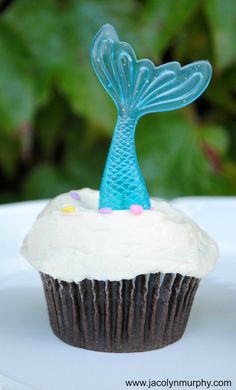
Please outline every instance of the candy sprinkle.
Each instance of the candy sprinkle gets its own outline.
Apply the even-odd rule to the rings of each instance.
[[[61,208],[61,212],[70,212],[68,213],[72,212],[75,212],[76,210],[76,208],[74,206],[70,205],[66,206],[65,206]]]
[[[72,198],[76,200],[80,200],[81,198],[79,194],[75,191],[70,191],[70,193],[69,193]]]
[[[132,204],[130,207],[130,210],[132,214],[138,215],[142,213],[143,211],[143,207],[140,205],[136,204]]]
[[[110,214],[112,211],[113,210],[109,207],[103,207],[105,208],[100,208],[99,211],[101,214]]]

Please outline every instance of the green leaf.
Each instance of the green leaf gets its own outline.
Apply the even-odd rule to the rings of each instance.
[[[58,89],[68,98],[72,108],[75,112],[84,116],[105,133],[112,133],[115,117],[115,110],[114,105],[103,88],[99,84],[90,63],[89,48],[94,35],[103,23],[113,23],[122,29],[130,25],[129,21],[132,15],[134,0],[122,0],[115,5],[106,1],[82,1],[72,0],[60,3],[53,0],[43,0],[39,2],[28,0],[22,0],[13,5],[5,17],[8,23],[13,26],[39,65],[41,77],[40,82],[41,90],[47,89],[49,84],[55,83]]]
[[[68,60],[60,71],[59,88],[69,99],[72,107],[74,111],[81,114],[89,119],[91,125],[96,126],[99,131],[105,134],[112,134],[115,123],[116,111],[114,104],[109,96],[100,84],[95,74],[91,64],[89,50],[94,36],[98,29],[104,24],[108,22],[115,25],[121,32],[129,34],[131,28],[135,2],[132,0],[122,0],[116,3],[112,2],[91,0],[81,1],[72,0],[70,9],[64,21],[64,29],[67,34],[67,45],[68,51],[67,56]]]
[[[86,136],[82,130],[71,128],[69,133],[66,134],[65,145],[65,150],[63,162],[64,171],[66,175],[74,184],[74,188],[86,187],[99,188],[100,182],[104,167],[109,147],[109,140],[106,144],[103,139],[97,138],[91,138],[86,140]]]
[[[66,59],[65,55],[66,45],[65,39],[63,39],[63,31],[61,25],[63,21],[63,11],[54,0],[43,0],[39,2],[28,0],[23,0],[19,2],[15,2],[3,16],[3,20],[14,30],[18,37],[29,52],[37,65],[37,73],[31,75],[33,79],[36,91],[38,105],[42,105],[46,103],[50,96],[50,88],[58,77],[58,70]]]
[[[0,20],[0,124],[1,128],[9,131],[32,120],[34,109],[35,96],[34,89],[34,84],[32,80],[33,64],[31,56],[20,40],[18,36],[7,24]]]
[[[35,141],[38,145],[40,150],[40,156],[43,158],[51,158],[49,157],[57,155],[64,140],[64,134],[70,126],[70,110],[69,112],[67,101],[57,93],[54,92],[51,99],[46,107],[41,108],[38,112],[35,118],[35,122],[34,135]]]
[[[61,71],[61,78],[59,87],[61,91],[69,100],[72,108],[75,113],[79,113],[89,120],[89,122],[101,132],[108,134],[112,134],[116,119],[116,112],[114,104],[97,79],[91,66],[84,65],[80,66],[79,64],[71,62],[71,64]]]
[[[219,0],[208,0],[204,2],[206,14],[208,18],[210,27],[212,32],[215,54],[216,63],[221,69],[226,67],[233,63],[236,59],[235,43],[236,37],[236,11],[235,0],[229,0],[225,1]]]
[[[218,125],[212,125],[214,124],[208,125],[207,124],[201,128],[202,132],[201,133],[202,137],[202,141],[204,141],[210,146],[218,153],[222,156],[223,156],[227,153],[229,146],[229,138],[227,133],[226,130]]]
[[[206,92],[206,96],[213,106],[215,114],[215,119],[218,121],[224,121],[228,119],[230,114],[236,115],[236,111],[235,96],[236,86],[235,67],[230,67],[232,68],[226,69],[222,74],[213,74],[213,80],[210,84]]]
[[[32,0],[22,0],[13,4],[9,11],[4,14],[4,18],[15,30],[24,43],[26,47],[28,47],[33,56],[37,59],[37,63],[43,68],[47,69],[50,73],[51,77],[53,77],[53,73],[64,60],[64,56],[65,48],[62,33],[61,24],[63,20],[63,7],[60,7],[58,2],[51,0],[44,0],[40,1]]]
[[[175,43],[173,46],[173,59],[177,59],[183,64],[202,59],[202,60],[206,59],[212,62],[213,54],[212,44],[206,21],[206,18],[202,17],[202,13],[200,9],[198,12],[193,14],[192,16],[181,30],[176,34]]]
[[[19,162],[21,151],[20,138],[14,134],[8,135],[10,134],[1,134],[0,132],[0,167],[5,177],[12,180],[13,179],[17,180],[16,179],[16,175],[18,171],[19,166]]]
[[[185,24],[194,14],[198,8],[199,4],[198,0],[180,0],[176,1],[170,0],[149,0],[143,7],[141,13],[140,22],[136,24],[136,30],[140,39],[140,43],[144,44],[144,49],[148,56],[149,52],[153,55],[153,49],[155,49],[155,58],[159,58],[168,45],[173,42],[177,33],[182,29]]]
[[[235,195],[236,193],[236,183],[235,179],[236,175],[236,164],[231,161],[227,161],[229,162],[226,162],[224,167],[225,171],[225,179],[228,180],[229,183],[227,192],[226,190],[224,194],[229,195]]]
[[[163,113],[157,117],[152,115],[143,118],[137,131],[137,146],[138,154],[145,179],[150,190],[153,195],[172,197],[187,195],[197,195],[214,193],[214,186],[222,190],[221,185],[218,183],[204,154],[199,141],[198,129],[185,119],[183,112]]]
[[[0,204],[7,204],[13,202],[18,202],[19,200],[19,194],[15,192],[9,191],[3,190],[5,191],[1,191],[0,196]]]
[[[48,198],[53,197],[61,193],[69,191],[71,188],[71,184],[61,172],[61,170],[52,165],[47,163],[43,163],[36,166],[32,168],[28,175],[23,182],[22,186],[23,198],[26,199],[31,199]]]

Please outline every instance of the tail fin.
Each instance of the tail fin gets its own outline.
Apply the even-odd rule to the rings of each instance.
[[[149,60],[145,59],[141,60],[137,60],[134,52],[131,46],[127,43],[121,42],[115,30],[111,25],[107,24],[102,27],[95,36],[91,49],[91,58],[93,66],[100,81],[115,102],[119,113],[123,115],[139,117],[150,112],[156,112],[167,111],[181,108],[192,102],[203,93],[210,81],[212,72],[210,63],[206,61],[198,61],[182,67],[178,62],[171,62],[157,67]]]

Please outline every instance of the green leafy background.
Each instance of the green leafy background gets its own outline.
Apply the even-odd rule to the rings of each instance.
[[[122,39],[132,44],[139,58],[148,57],[157,64],[177,59],[183,64],[200,59],[209,59],[213,66],[213,79],[208,89],[198,101],[184,109],[173,112],[149,115],[141,119],[137,129],[137,148],[140,164],[151,194],[167,197],[190,195],[236,195],[236,189],[236,18],[236,0],[164,0],[21,0],[0,1],[0,166],[1,188],[0,203],[49,197],[65,191],[86,186],[98,188],[116,117],[114,105],[97,80],[90,63],[89,48],[94,34],[105,23],[113,23]]]

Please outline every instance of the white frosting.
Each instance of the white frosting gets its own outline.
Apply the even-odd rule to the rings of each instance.
[[[81,200],[74,200],[69,193],[59,195],[49,203],[39,216],[24,241],[22,249],[22,253],[27,260],[40,271],[62,280],[79,282],[85,278],[101,280],[113,280],[130,279],[140,274],[160,272],[167,273],[178,273],[189,276],[200,278],[212,270],[218,257],[218,248],[213,239],[187,216],[164,201],[152,201],[155,210],[147,210],[139,215],[134,215],[128,210],[118,210],[106,215],[102,214],[97,211],[99,191],[88,189],[83,189],[76,192],[81,196]],[[70,213],[62,212],[61,208],[68,205],[76,206],[76,211]]]

